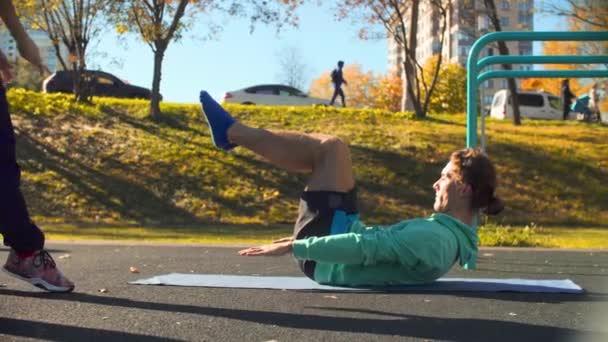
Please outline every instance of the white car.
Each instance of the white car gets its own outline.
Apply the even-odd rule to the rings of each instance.
[[[324,105],[329,105],[329,100],[319,98],[311,97],[299,90],[290,86],[275,84],[258,85],[238,90],[226,92],[223,99],[224,103],[258,105],[274,105],[297,106]]]
[[[519,91],[518,96],[521,118],[562,120],[563,116],[561,102],[560,98],[547,92],[535,91]],[[510,93],[507,89],[502,89],[495,93],[490,109],[490,116],[498,119],[513,118],[513,112]]]

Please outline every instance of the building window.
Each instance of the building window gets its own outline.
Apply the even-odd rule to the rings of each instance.
[[[469,51],[469,47],[467,46],[460,46],[459,49],[459,55],[462,56],[468,56]]]
[[[526,25],[527,23],[527,15],[525,13],[519,12],[518,17],[518,24],[522,25]]]
[[[504,10],[508,10],[509,8],[509,2],[506,0],[502,0],[501,3],[501,9]]]
[[[494,55],[493,52],[493,48],[488,48],[487,53],[488,56],[492,56]]]
[[[480,16],[478,19],[478,29],[481,30],[487,30],[490,26],[490,21],[489,17],[485,16]]]
[[[484,95],[484,105],[487,106],[491,104],[493,99],[493,95]]]
[[[506,79],[502,79],[501,82],[501,88],[505,89],[508,88],[508,80]]]
[[[492,79],[488,79],[490,80],[485,81],[483,85],[483,88],[487,89],[492,88],[494,87],[494,83]]]
[[[502,28],[506,27],[510,25],[509,18],[507,17],[501,17],[500,20],[500,24]]]
[[[518,5],[519,12],[520,11],[526,11],[526,13],[529,9],[529,6],[527,1],[520,1]]]
[[[434,41],[432,44],[432,54],[438,54],[440,50],[441,46],[441,45],[438,41]]]

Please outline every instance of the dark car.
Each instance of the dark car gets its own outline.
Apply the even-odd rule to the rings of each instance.
[[[84,72],[85,82],[85,86],[90,89],[90,93],[94,96],[101,96],[121,98],[137,98],[150,99],[152,90],[145,88],[128,84],[112,74],[100,71],[94,71],[88,70]],[[44,92],[51,93],[55,92],[68,93],[73,93],[73,77],[71,71],[57,71],[44,80],[42,88]]]

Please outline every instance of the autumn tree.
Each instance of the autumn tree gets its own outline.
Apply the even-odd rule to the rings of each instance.
[[[544,1],[541,7],[541,11],[563,17],[568,19],[568,30],[573,31],[608,31],[608,2],[604,0],[565,0],[560,2],[550,1]],[[574,42],[544,42],[542,51],[547,55],[608,55],[608,41],[576,41]],[[523,87],[535,87],[545,89],[555,94],[559,94],[560,86],[560,80],[552,79],[532,79],[524,80]],[[608,69],[608,64],[593,64],[589,65],[573,64],[557,64],[555,65],[546,65],[544,69],[559,70],[592,69]],[[576,79],[570,79],[571,90],[576,94],[587,92],[591,84],[584,84]],[[607,99],[605,98],[602,104],[602,108],[608,107]],[[603,82],[608,86],[603,79],[593,79],[593,82]]]
[[[436,112],[463,113],[466,109],[466,82],[467,72],[462,66],[456,63],[449,63],[441,66],[437,84],[429,103],[429,112]],[[424,66],[424,72],[431,76],[436,67],[438,57],[434,56],[427,61]]]
[[[338,4],[338,19],[344,19],[349,17],[364,23],[365,28],[360,31],[360,37],[365,38],[388,38],[395,41],[400,50],[403,57],[402,65],[403,73],[403,78],[402,110],[413,110],[417,117],[425,117],[428,109],[430,98],[435,87],[442,59],[442,52],[447,24],[447,14],[450,1],[446,0],[428,0],[423,2],[416,0],[397,1],[393,0],[370,0],[366,1],[350,0],[340,0]],[[418,18],[421,10],[421,6],[429,6],[431,11],[436,14],[436,34],[438,38],[435,52],[439,57],[437,68],[430,79],[425,78],[423,74],[423,68],[416,55],[417,47],[417,36]],[[379,25],[383,28],[382,32],[368,32],[370,25]]]
[[[558,96],[561,90],[561,79],[551,78],[527,78],[522,80],[521,87],[524,90],[542,90]],[[555,41],[548,41],[543,43],[542,47],[543,55],[579,55],[577,44],[573,42]],[[580,69],[582,65],[574,64],[544,64],[544,68],[548,70],[571,70]],[[576,93],[580,90],[581,86],[577,79],[570,79],[570,87],[573,92]]]
[[[371,97],[372,103],[369,107],[380,109],[389,110],[387,111],[397,112],[401,110],[402,87],[403,83],[400,77],[393,73],[386,73],[388,74],[376,76],[375,86],[371,88]]]
[[[57,58],[63,69],[72,71],[74,82],[74,93],[77,101],[88,101],[90,90],[85,87],[84,73],[87,63],[87,54],[90,43],[98,37],[104,27],[103,14],[112,0],[25,0],[15,2],[16,8],[21,14],[23,21],[32,28],[41,30],[47,33],[55,51]],[[68,60],[65,60],[62,48],[67,48]]]
[[[162,65],[166,51],[170,43],[177,41],[182,38],[186,30],[191,27],[199,14],[203,14],[211,17],[212,13],[217,14],[222,13],[227,15],[249,17],[251,31],[256,23],[276,23],[278,28],[285,23],[296,24],[294,11],[301,1],[295,0],[251,0],[231,1],[209,0],[127,0],[113,2],[113,19],[120,34],[133,33],[139,36],[152,50],[154,57],[152,91],[150,105],[150,115],[153,120],[158,120],[160,116],[160,85],[162,77]],[[214,23],[207,27],[209,36],[214,36],[217,32],[217,27]]]

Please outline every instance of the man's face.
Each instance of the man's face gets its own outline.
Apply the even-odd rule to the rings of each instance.
[[[435,200],[433,208],[434,208],[435,212],[445,213],[461,206],[464,199],[462,192],[464,185],[457,181],[453,166],[450,161],[443,169],[440,177],[433,185],[435,192]]]

